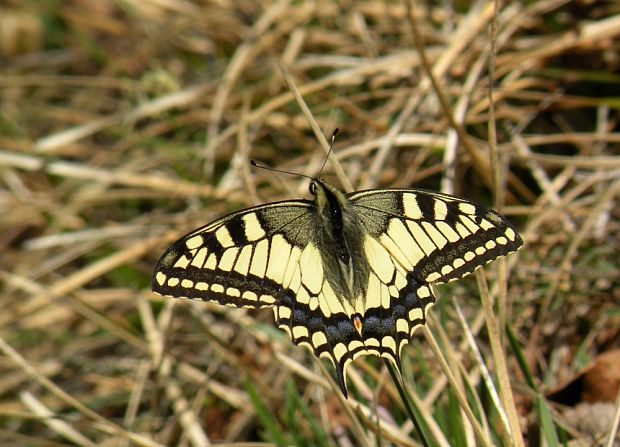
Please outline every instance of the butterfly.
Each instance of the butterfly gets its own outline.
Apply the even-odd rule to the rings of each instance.
[[[430,286],[463,277],[488,262],[517,250],[523,243],[515,228],[497,213],[473,202],[445,194],[418,189],[373,189],[345,194],[322,179],[313,177],[309,189],[313,199],[279,201],[241,210],[223,217],[186,235],[169,247],[158,262],[152,278],[152,290],[161,295],[213,301],[226,305],[252,308],[273,307],[276,325],[288,333],[294,344],[307,346],[318,358],[327,358],[334,364],[341,392],[347,396],[346,375],[347,368],[358,356],[375,355],[389,359],[399,368],[401,351],[417,328],[426,322],[426,313],[436,300]]]

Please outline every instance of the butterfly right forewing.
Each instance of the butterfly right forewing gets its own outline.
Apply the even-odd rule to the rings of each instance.
[[[423,190],[409,189],[366,190],[351,194],[349,198],[358,210],[369,232],[374,234],[384,245],[392,247],[389,252],[397,258],[404,258],[408,270],[413,272],[417,281],[423,283],[441,283],[460,278],[472,272],[477,268],[499,257],[515,251],[522,245],[522,240],[512,225],[495,212],[472,202],[452,196]]]

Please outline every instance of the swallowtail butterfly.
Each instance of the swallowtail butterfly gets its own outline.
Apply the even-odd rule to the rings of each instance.
[[[435,300],[430,286],[463,277],[488,262],[517,250],[523,243],[516,230],[497,213],[474,203],[449,195],[417,189],[374,189],[346,194],[317,177],[310,184],[311,200],[292,200],[270,203],[242,210],[221,218],[184,236],[167,249],[157,264],[152,281],[152,290],[161,295],[215,301],[222,304],[253,308],[272,306],[277,326],[287,332],[295,344],[308,346],[318,357],[330,359],[335,367],[340,388],[346,396],[346,368],[357,357],[370,354],[388,358],[399,368],[401,351],[417,327],[425,323],[425,315]]]

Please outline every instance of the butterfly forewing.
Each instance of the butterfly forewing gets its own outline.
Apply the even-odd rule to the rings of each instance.
[[[293,245],[284,235],[294,240],[297,246],[307,244],[306,232],[311,223],[309,216],[311,202],[305,201],[286,201],[252,208],[227,216],[188,234],[168,248],[159,261],[154,273],[152,283],[153,290],[159,294],[176,297],[197,298],[240,307],[261,307],[275,304],[282,289],[283,276]]]
[[[522,240],[514,228],[504,219],[493,211],[471,202],[453,196],[421,190],[409,189],[366,190],[350,194],[349,198],[361,216],[368,232],[376,236],[395,259],[421,283],[442,283],[465,276],[486,263],[516,250],[522,245]]]

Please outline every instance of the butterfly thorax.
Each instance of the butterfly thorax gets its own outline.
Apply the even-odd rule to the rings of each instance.
[[[325,277],[337,296],[348,301],[352,308],[357,308],[355,301],[359,296],[364,298],[369,274],[369,266],[364,255],[363,235],[365,232],[356,214],[350,211],[351,204],[348,198],[341,191],[317,178],[312,184],[310,190],[314,197],[314,202],[316,209],[315,217],[317,221],[313,227],[317,230],[314,236],[316,245],[319,249],[324,267]]]

